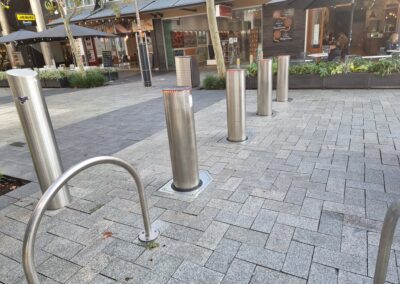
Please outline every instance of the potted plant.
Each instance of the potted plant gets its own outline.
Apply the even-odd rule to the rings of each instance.
[[[397,58],[393,58],[391,59],[387,59],[381,60],[372,65],[370,69],[372,73],[370,79],[370,88],[400,88],[400,60]]]
[[[0,72],[0,87],[9,87],[8,81],[6,76],[6,72]]]
[[[323,89],[323,78],[319,75],[319,71],[318,64],[314,63],[306,63],[308,64],[295,65],[291,66],[289,70],[289,89]]]
[[[68,85],[68,81],[65,75],[65,73],[59,70],[45,70],[39,72],[39,77],[41,81],[42,85],[42,87],[53,88],[58,88],[67,87]]]
[[[258,67],[257,63],[253,63],[255,62],[251,63],[249,67],[246,68],[246,76],[245,80],[246,85],[246,89],[248,89],[252,90],[257,89],[258,85],[257,80],[258,82],[257,71]]]

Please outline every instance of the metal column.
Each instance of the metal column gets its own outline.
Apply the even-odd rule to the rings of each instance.
[[[261,116],[272,116],[272,87],[273,83],[272,78],[273,80],[272,71],[272,59],[261,59],[258,63],[258,76],[257,99],[257,114]]]
[[[229,69],[226,73],[226,87],[227,115],[228,135],[227,140],[233,142],[241,142],[247,140],[246,131],[246,116],[245,93],[245,69]]]
[[[290,56],[288,55],[281,55],[283,56],[278,56],[278,68],[277,81],[276,94],[276,98],[278,102],[284,102],[288,101],[289,78],[289,68]]]
[[[163,89],[164,105],[169,142],[170,154],[172,166],[173,178],[172,188],[178,191],[189,191],[194,190],[201,186],[201,181],[199,177],[199,173],[197,149],[193,108],[193,102],[191,92],[191,88],[187,87]]]
[[[4,36],[7,35],[11,32],[9,22],[8,24],[8,20],[5,9],[1,7],[0,8],[0,23],[2,31],[2,35]],[[12,67],[16,67],[15,62],[13,57],[13,53],[15,50],[15,48],[13,44],[11,42],[10,44],[6,44],[6,48],[9,59]]]
[[[41,92],[41,87],[38,79],[37,72],[27,69],[14,69],[7,71],[7,76],[14,100],[26,138],[29,147],[39,183],[43,193],[63,172],[61,161],[46,103]],[[70,203],[71,199],[67,186],[64,186],[49,204],[48,209],[59,209]]]
[[[41,5],[39,0],[30,0],[30,3],[32,11],[36,18],[37,27],[37,31],[40,32],[46,30],[46,25],[44,19]],[[52,66],[54,61],[54,59],[51,50],[50,43],[46,42],[41,42],[40,44],[45,63],[48,66]]]

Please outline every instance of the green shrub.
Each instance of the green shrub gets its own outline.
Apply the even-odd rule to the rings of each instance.
[[[0,72],[0,80],[7,80],[6,72]]]
[[[203,81],[203,88],[207,90],[214,90],[225,89],[225,78],[221,78],[215,75],[207,75]]]
[[[56,80],[60,79],[65,78],[65,76],[61,71],[57,70],[45,70],[41,71],[38,71],[39,80],[40,79]]]
[[[400,60],[397,58],[389,58],[387,59],[383,59],[376,62],[375,62],[370,66],[369,71],[382,76],[386,76],[391,74],[400,72]]]
[[[106,80],[104,76],[99,71],[95,70],[89,70],[91,71],[86,71],[84,75],[78,72],[72,72],[68,78],[70,86],[76,88],[91,88],[96,87],[103,86]]]
[[[252,63],[251,63],[249,67],[246,68],[246,76],[250,76],[254,77],[257,76],[258,68],[258,64],[254,62]]]

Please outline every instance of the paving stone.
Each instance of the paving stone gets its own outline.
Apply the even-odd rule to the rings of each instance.
[[[379,221],[383,221],[387,210],[387,203],[382,201],[376,200],[367,199],[366,202],[366,217],[369,219],[377,220]]]
[[[326,191],[340,194],[344,194],[345,190],[345,179],[333,178],[329,177],[327,182]]]
[[[223,278],[223,274],[214,271],[200,266],[196,264],[186,261],[185,260],[174,274],[173,277],[184,282],[195,283],[205,283],[203,284],[210,283],[208,284],[217,283],[215,284],[221,283]]]
[[[224,237],[228,239],[234,240],[239,242],[254,245],[252,246],[264,247],[268,238],[268,234],[264,234],[264,233],[246,229],[238,227],[232,226],[230,226]]]
[[[210,249],[214,250],[215,249],[229,227],[229,225],[219,222],[213,221],[197,242],[197,245]]]
[[[83,249],[71,259],[71,261],[78,264],[82,266],[85,266],[92,261],[93,258],[98,256],[105,247],[109,244],[115,240],[112,238],[106,238],[104,239],[96,240],[93,244]]]
[[[211,250],[194,245],[187,243],[179,241],[171,241],[167,244],[165,249],[166,253],[176,257],[191,261],[192,262],[200,265],[204,265],[212,253],[212,251]]]
[[[280,224],[276,223],[273,228],[269,237],[267,241],[266,248],[274,251],[282,253],[286,253],[289,248],[290,243],[292,239],[294,231],[293,227]]]
[[[373,279],[368,277],[353,273],[343,270],[339,270],[338,282],[336,283],[341,284],[371,284],[373,283]]]
[[[138,284],[143,283],[143,280],[149,272],[149,270],[135,264],[116,258],[110,262],[108,266],[101,271],[101,274],[108,277],[119,281],[124,283],[128,282],[129,283],[136,283]]]
[[[327,249],[334,251],[340,251],[341,243],[341,239],[333,236],[324,234],[317,232],[306,230],[299,228],[297,228],[294,234],[293,239],[299,242],[312,245],[316,247],[319,247]]]
[[[310,230],[315,231],[317,231],[318,227],[318,220],[304,217],[287,214],[283,213],[279,213],[277,220],[278,223],[284,224],[289,226],[301,228]]]
[[[284,201],[287,203],[291,203],[299,205],[302,205],[306,194],[306,189],[296,187],[292,187],[287,193]]]
[[[214,252],[210,257],[207,262],[205,266],[206,267],[215,271],[225,274],[228,270],[229,267],[235,256],[234,254],[227,254],[216,252]]]
[[[337,252],[317,247],[316,247],[314,252],[313,261],[324,265],[334,267],[339,269],[343,269],[350,272],[357,273],[363,275],[367,275],[367,262],[366,258],[363,258],[344,253]]]
[[[59,282],[65,282],[79,271],[81,267],[73,263],[54,256],[43,263],[37,267],[37,271],[42,274]]]
[[[302,216],[310,218],[319,219],[321,213],[323,201],[316,199],[308,198],[308,197],[304,199],[304,200],[300,214]]]
[[[395,254],[393,250],[391,250],[389,260],[387,273],[386,277],[386,281],[390,282],[391,283],[399,283],[398,270],[396,266],[396,261]],[[378,253],[378,246],[374,246],[370,245],[368,247],[368,276],[372,278],[374,277],[375,273],[375,269],[376,261]]]
[[[341,237],[342,233],[343,220],[344,220],[343,214],[327,211],[322,211],[319,225],[318,232],[335,236],[340,237]]]
[[[265,200],[265,201],[262,208],[278,212],[280,212],[294,215],[298,215],[301,209],[301,206],[289,203],[281,202],[273,200]]]
[[[102,275],[98,275],[94,277],[90,283],[91,284],[113,284],[118,283],[114,280],[109,278]]]
[[[261,208],[264,202],[264,200],[265,199],[261,198],[250,196],[244,204],[239,212],[239,214],[252,217],[257,217],[257,215]]]
[[[327,284],[337,284],[338,282],[338,273],[336,269],[334,268],[318,264],[319,263],[312,263],[309,276],[308,281],[307,283],[312,284],[318,284],[322,283]]]
[[[140,255],[145,249],[144,247],[140,246],[116,239],[108,244],[102,251],[107,254],[117,257],[118,257],[124,260],[134,262]]]
[[[245,284],[249,283],[255,269],[256,265],[237,259],[235,259],[230,266],[228,271],[225,276],[222,282],[222,283],[229,284]]]
[[[292,275],[297,276],[303,278],[307,278],[311,264],[311,261],[314,249],[313,246],[308,245],[293,241],[290,245],[288,252],[287,251],[285,262],[282,271]]]
[[[270,233],[278,215],[278,213],[273,211],[262,209],[254,221],[252,226],[251,227],[252,230],[254,230],[266,233]]]
[[[285,254],[280,253],[258,247],[245,244],[242,244],[236,256],[236,258],[244,260],[259,265],[277,270],[281,270],[285,259]]]
[[[168,227],[162,234],[167,237],[178,240],[186,242],[195,243],[198,241],[201,236],[203,232],[201,231],[182,226],[174,224],[170,224]]]
[[[367,258],[367,233],[365,230],[343,226],[342,235],[342,240],[341,251],[350,254],[357,256],[363,257]]]
[[[65,222],[58,222],[58,224],[53,227],[49,230],[49,232],[55,235],[75,242],[80,243],[80,238],[78,237],[88,230],[86,228],[72,224]]]
[[[85,247],[84,246],[74,242],[61,238],[57,237],[52,241],[48,244],[48,245],[44,247],[44,250],[60,258],[64,259],[69,260],[74,256],[81,250]]]
[[[4,256],[0,254],[0,280],[5,283],[11,283],[15,280],[19,278],[23,273],[22,267],[19,262],[16,261]]]
[[[234,213],[230,211],[220,210],[220,211],[216,217],[215,220],[221,222],[245,228],[250,228],[253,223],[255,218],[253,217],[242,215],[238,213]]]
[[[323,210],[328,211],[345,214],[346,215],[352,215],[361,217],[365,217],[365,208],[356,206],[343,204],[331,202],[329,201],[324,201],[323,208]]]
[[[229,211],[236,213],[238,213],[242,206],[242,204],[225,200],[219,199],[211,199],[209,203],[208,204],[209,207],[213,207],[219,209],[221,209]]]
[[[250,283],[253,284],[271,283],[278,284],[305,284],[306,280],[293,276],[263,267],[257,266],[255,270],[254,275]]]

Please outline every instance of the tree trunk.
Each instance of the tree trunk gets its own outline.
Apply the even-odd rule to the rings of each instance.
[[[216,60],[218,76],[222,78],[225,77],[226,70],[225,66],[225,62],[223,53],[219,34],[216,16],[215,7],[215,1],[213,0],[206,0],[207,9],[208,25],[209,25],[210,35]]]
[[[72,54],[75,60],[77,66],[82,74],[84,74],[84,66],[82,58],[80,54],[79,53],[78,48],[72,34],[70,26],[70,17],[71,19],[74,13],[75,15],[74,11],[70,16],[66,16],[64,11],[63,6],[60,0],[56,0],[59,12],[64,24],[66,32],[70,45]],[[74,10],[75,12],[76,10],[76,6]]]

